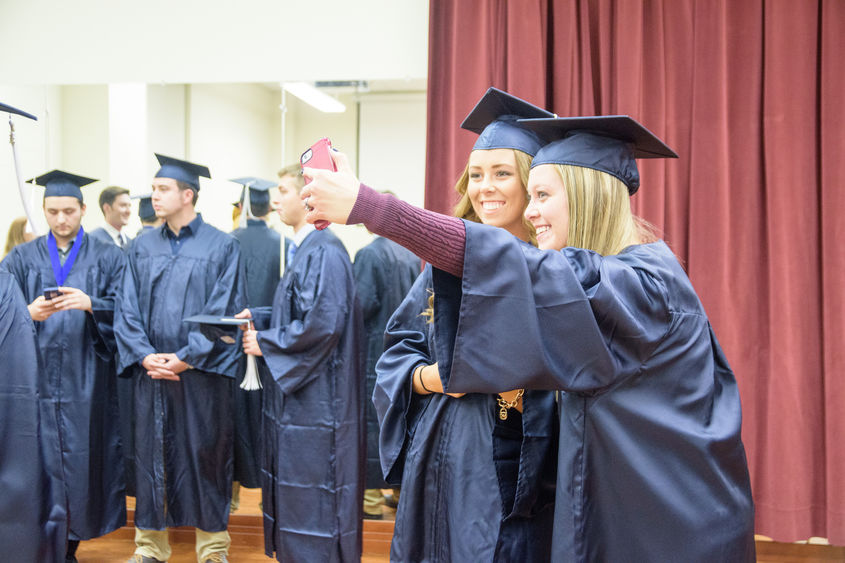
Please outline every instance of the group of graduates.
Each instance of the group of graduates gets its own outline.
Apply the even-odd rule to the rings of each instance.
[[[13,249],[0,265],[2,364],[15,367],[15,387],[2,384],[0,430],[17,418],[30,425],[0,440],[0,478],[21,485],[8,493],[34,507],[16,526],[39,524],[40,536],[14,543],[7,503],[0,505],[0,544],[25,561],[72,560],[77,542],[107,533],[125,523],[124,484],[136,495],[136,562],[168,560],[167,527],[195,526],[198,561],[226,561],[232,480],[262,489],[265,552],[281,561],[354,561],[360,559],[362,516],[378,517],[382,486],[401,485],[390,559],[398,561],[754,561],[753,506],[741,433],[737,385],[695,292],[673,253],[631,214],[629,197],[640,187],[635,158],[676,156],[661,140],[627,116],[564,118],[491,87],[461,125],[479,135],[456,187],[460,199],[453,218],[422,210],[360,184],[340,152],[333,155],[339,171],[283,168],[277,183],[242,177],[244,225],[229,235],[206,224],[193,208],[208,168],[160,155],[151,195],[155,216],[164,222],[123,245],[113,231],[100,240],[81,229],[83,178],[55,171],[36,180],[45,187],[44,210],[51,233]],[[379,238],[357,253],[353,266],[341,241],[313,222],[362,223]],[[295,231],[290,241],[266,226],[271,191],[280,218]],[[262,392],[245,391],[253,363]]]

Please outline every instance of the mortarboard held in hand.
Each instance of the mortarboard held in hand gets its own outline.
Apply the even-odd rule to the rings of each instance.
[[[461,128],[480,134],[472,150],[515,149],[533,156],[544,143],[536,133],[521,126],[518,120],[533,118],[555,118],[554,114],[499,89],[491,87],[477,103],[461,124]]]
[[[535,131],[548,142],[538,151],[532,163],[532,168],[545,164],[574,165],[598,170],[616,177],[628,187],[629,195],[633,195],[639,187],[639,176],[636,158],[678,158],[677,154],[655,135],[631,117],[624,115],[608,116],[595,116],[520,120],[520,125]]]

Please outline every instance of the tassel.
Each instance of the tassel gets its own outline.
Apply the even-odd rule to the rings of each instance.
[[[247,366],[245,376],[239,388],[249,391],[258,390],[262,388],[261,382],[258,373],[256,363],[256,357],[251,355],[247,355]]]

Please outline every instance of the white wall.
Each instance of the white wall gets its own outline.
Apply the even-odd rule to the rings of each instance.
[[[309,80],[425,78],[427,71],[428,0],[323,0],[319,3],[297,0],[211,0],[196,1],[172,0],[119,1],[111,0],[1,0],[0,53],[4,53],[0,69],[3,79],[18,84],[196,83],[209,82],[277,82],[281,80]]]

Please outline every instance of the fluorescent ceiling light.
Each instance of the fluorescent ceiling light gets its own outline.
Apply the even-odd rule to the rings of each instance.
[[[316,88],[310,84],[303,82],[285,82],[282,87],[288,92],[315,108],[323,112],[330,113],[340,113],[345,112],[346,108],[341,102]]]

